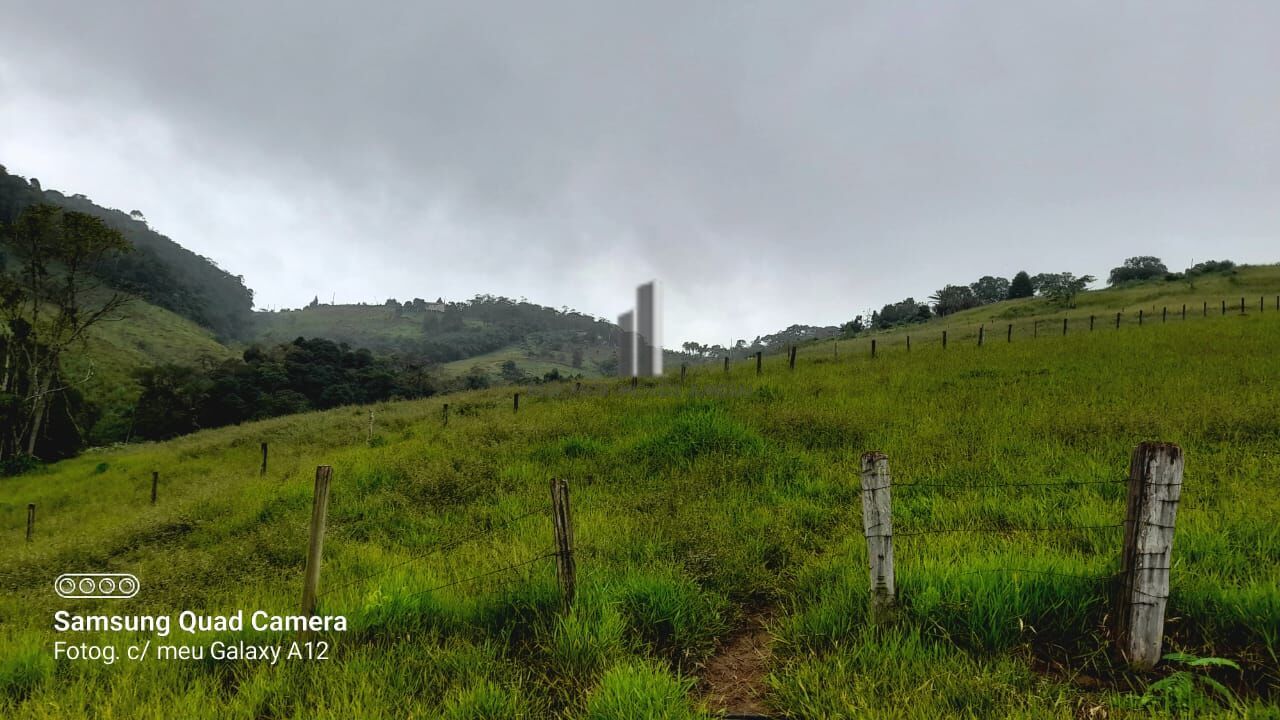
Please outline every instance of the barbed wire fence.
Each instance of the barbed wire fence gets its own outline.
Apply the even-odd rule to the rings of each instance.
[[[865,453],[861,459],[863,533],[867,543],[871,591],[870,606],[872,621],[883,622],[896,602],[894,539],[953,533],[1047,533],[1056,534],[1084,530],[1124,529],[1124,537],[1119,556],[1120,571],[1111,575],[1087,576],[1024,568],[992,568],[970,572],[1017,572],[1071,576],[1092,581],[1119,581],[1113,611],[1117,651],[1128,663],[1137,668],[1151,668],[1160,658],[1165,608],[1169,596],[1172,542],[1182,483],[1183,458],[1181,448],[1170,443],[1144,442],[1132,452],[1128,479],[1054,482],[961,484],[939,483],[909,483],[893,486],[887,456],[879,452]],[[1072,486],[1123,483],[1127,486],[1126,513],[1123,522],[1098,524],[1057,523],[1033,526],[915,528],[895,534],[892,513],[892,492],[915,489]]]

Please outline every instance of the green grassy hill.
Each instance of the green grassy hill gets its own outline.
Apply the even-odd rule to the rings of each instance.
[[[629,385],[610,381],[526,387],[517,414],[505,389],[373,407],[373,439],[368,408],[347,408],[198,433],[169,442],[94,452],[0,483],[0,569],[0,715],[7,717],[201,717],[690,718],[717,712],[715,667],[735,648],[742,629],[763,625],[770,657],[746,681],[763,688],[766,712],[791,718],[1276,716],[1280,707],[1280,392],[1280,312],[1256,310],[1257,296],[1280,294],[1273,268],[1208,282],[1184,296],[1180,287],[1140,288],[1080,297],[1070,333],[1022,330],[1038,316],[1020,315],[1014,340],[977,345],[969,331],[1037,308],[1035,301],[984,308],[928,326],[885,336],[873,360],[863,339],[801,347],[796,370],[770,356],[760,376],[749,363],[696,367],[683,386],[673,377]],[[1111,578],[1118,568],[1128,454],[1150,438],[1181,444],[1187,464],[1173,550],[1165,650],[1231,659],[1242,668],[1191,668],[1223,684],[1231,701],[1166,664],[1151,674],[1129,674],[1108,657]],[[301,591],[314,468],[334,466],[319,611],[348,617],[349,631],[316,634],[332,647],[325,662],[159,661],[103,663],[53,659],[55,641],[206,645],[213,641],[285,642],[294,636],[280,631],[56,634],[52,613],[296,612]],[[887,452],[893,475],[899,609],[887,627],[869,624],[867,561],[860,509],[859,456],[870,449]],[[579,592],[572,613],[560,613],[547,486],[551,478],[570,479]],[[129,571],[142,581],[138,596],[126,601],[60,601],[49,587],[59,573]],[[1252,295],[1247,312],[1136,325],[1136,309],[1217,301]],[[1125,307],[1125,324],[1087,331],[1087,315],[1115,309]],[[35,537],[22,543],[27,503],[37,505]],[[271,443],[270,470],[259,475],[259,441]],[[148,504],[151,471],[160,472],[158,505]],[[954,338],[944,352],[937,336],[945,326]]]
[[[136,299],[124,308],[123,319],[103,322],[91,329],[86,344],[70,353],[64,364],[65,375],[74,379],[86,399],[100,407],[102,414],[93,428],[86,428],[90,444],[105,442],[103,438],[123,438],[128,436],[129,413],[141,391],[133,373],[138,368],[154,364],[173,363],[193,366],[205,359],[221,359],[233,356],[234,352],[216,340],[211,331],[171,312]]]

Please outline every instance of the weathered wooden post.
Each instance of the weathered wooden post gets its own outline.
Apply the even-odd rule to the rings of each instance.
[[[724,370],[725,374],[729,372],[730,360],[730,356],[726,355],[723,360]]]
[[[1259,303],[1259,312],[1261,313],[1265,311],[1265,297],[1260,296]]]
[[[758,376],[762,373],[762,351],[756,351],[756,370]]]
[[[520,393],[516,391],[513,395],[513,412],[518,412],[519,408]]]
[[[563,479],[551,479],[552,510],[557,574],[562,593],[562,606],[565,613],[570,610],[574,601],[576,586],[576,568],[574,558],[574,543],[568,481]]]
[[[868,452],[861,456],[861,499],[864,533],[867,543],[871,594],[870,613],[873,622],[885,621],[895,601],[895,582],[892,538],[891,493],[891,478],[886,455],[880,452]]]
[[[1007,342],[1011,344],[1012,338],[1013,323],[1007,325]]]
[[[1122,313],[1117,311],[1115,321],[1115,325],[1116,329],[1120,328],[1121,321],[1121,317]]]
[[[910,334],[906,335],[906,349],[909,353],[911,348],[911,343]]]
[[[29,503],[27,509],[26,541],[31,543],[33,536],[36,507],[35,503]]]
[[[308,617],[315,614],[317,601],[322,553],[332,472],[332,467],[327,465],[319,465],[316,470],[313,498],[313,510],[311,519],[309,540],[304,579],[301,614]]]
[[[1221,315],[1225,317],[1226,307],[1225,300],[1221,300]]]
[[[1167,306],[1162,307],[1162,323],[1166,323],[1167,321]]]
[[[1202,312],[1202,317],[1207,317],[1207,301],[1203,301]]]
[[[1183,304],[1181,310],[1181,318],[1184,322],[1186,319],[1186,312],[1187,308],[1186,304]]]
[[[159,475],[158,471],[152,471],[151,495],[150,499],[152,505],[156,505],[157,501],[158,479]]]
[[[1144,314],[1144,310],[1143,309],[1139,309],[1138,318],[1138,324],[1141,326],[1143,323]]]
[[[984,325],[980,325],[978,336],[978,346],[981,347],[984,341],[984,333],[985,327]]]
[[[797,350],[797,346],[793,345],[789,348],[789,370],[794,370],[795,368]]]
[[[449,403],[444,403],[442,410],[442,424],[447,427],[449,422]]]
[[[874,358],[876,357],[877,341],[873,338],[871,341],[871,357]]]
[[[1240,313],[1243,314],[1245,313],[1245,297],[1241,295],[1240,302]]]
[[[1062,326],[1062,332],[1063,336],[1067,335],[1068,327],[1068,319],[1063,317]]]
[[[1169,572],[1176,513],[1182,485],[1183,457],[1181,448],[1171,443],[1145,442],[1137,446],[1132,455],[1129,474],[1127,508],[1116,617],[1116,634],[1119,654],[1131,666],[1141,669],[1152,668],[1160,660],[1165,610],[1169,591]]]
[[[1090,315],[1089,322],[1089,330],[1091,333],[1094,329],[1095,317],[1094,315]]]
[[[267,471],[268,461],[268,442],[261,442],[260,445],[262,459],[261,460],[260,474],[265,475]]]
[[[369,443],[373,443],[374,433],[374,424],[375,418],[374,411],[371,409],[369,413],[368,441]]]
[[[947,346],[947,332],[945,329],[942,333],[942,346],[944,350]]]

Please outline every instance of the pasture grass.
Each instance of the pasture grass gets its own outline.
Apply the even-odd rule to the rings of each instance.
[[[1210,705],[1210,714],[1273,716],[1280,701],[1280,363],[1280,313],[1247,314],[987,344],[883,345],[877,359],[821,343],[801,348],[797,370],[771,356],[758,377],[752,363],[694,368],[687,380],[602,381],[524,387],[518,414],[504,388],[376,407],[375,439],[368,441],[368,408],[343,408],[204,432],[167,442],[98,451],[0,483],[0,584],[0,715],[17,718],[152,717],[692,718],[713,715],[696,688],[701,667],[723,639],[749,615],[768,611],[774,643],[767,701],[778,715],[796,718],[922,717],[1148,717],[1153,706],[1134,702],[1162,672],[1134,675],[1115,665],[1109,652],[1110,577],[1119,567],[1124,478],[1132,446],[1152,438],[1181,444],[1187,469],[1174,545],[1165,649],[1234,659],[1243,669],[1214,671],[1242,702]],[[50,629],[53,611],[152,613],[297,612],[315,465],[335,467],[319,611],[349,617],[349,631],[316,636],[334,645],[330,660],[313,663],[53,661],[54,640],[160,641],[150,636],[61,636]],[[867,622],[867,564],[859,505],[858,456],[871,449],[887,452],[893,477],[899,605],[886,626]],[[555,476],[571,480],[579,585],[576,606],[562,614],[553,560],[536,558],[552,550],[548,481]],[[142,590],[128,601],[60,601],[49,586],[58,573],[128,571],[141,578]],[[292,640],[270,632],[175,634],[165,642],[191,644],[217,639]],[[35,541],[22,542],[27,502],[38,504]],[[1068,481],[1099,484],[995,488],[974,486]],[[151,470],[162,473],[158,506],[149,505]],[[259,441],[270,442],[269,471],[258,474]],[[453,409],[447,428],[439,420],[446,399]]]

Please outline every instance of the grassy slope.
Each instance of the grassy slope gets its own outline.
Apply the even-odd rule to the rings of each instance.
[[[126,413],[137,399],[139,388],[133,376],[134,369],[148,365],[163,363],[195,364],[203,358],[223,358],[232,356],[232,351],[218,342],[207,329],[171,312],[135,299],[124,309],[125,319],[102,322],[91,330],[86,345],[74,351],[64,363],[67,376],[78,380],[87,376],[89,380],[79,386],[87,399],[96,403],[105,410],[99,427],[122,423],[127,427]]]
[[[1112,718],[1148,715],[1127,708],[1127,688],[1150,680],[1111,671],[1104,655],[1107,583],[1090,579],[1116,570],[1120,533],[1106,528],[1051,535],[1010,532],[905,536],[914,529],[1114,524],[1123,518],[1123,484],[1008,489],[900,488],[894,492],[900,613],[896,625],[876,632],[864,623],[867,589],[857,478],[859,453],[878,448],[890,454],[895,483],[995,483],[1120,479],[1134,443],[1153,438],[1179,442],[1188,456],[1174,552],[1168,647],[1238,659],[1247,671],[1218,677],[1250,691],[1255,712],[1280,699],[1280,500],[1273,490],[1280,464],[1280,313],[1266,312],[987,345],[883,344],[877,361],[845,342],[837,361],[826,344],[803,348],[796,372],[770,357],[761,378],[745,363],[726,376],[715,366],[697,368],[685,389],[666,379],[632,392],[615,382],[527,388],[514,415],[505,390],[454,395],[449,427],[439,424],[441,399],[378,406],[376,441],[366,444],[367,409],[348,408],[199,433],[173,442],[94,453],[0,485],[0,529],[17,540],[29,501],[40,506],[36,542],[0,548],[6,592],[0,606],[0,715],[159,717],[687,717],[699,712],[686,680],[740,616],[766,606],[776,612],[771,704],[791,717],[1077,717],[1103,706]],[[320,605],[353,621],[327,663],[76,663],[50,659],[56,637],[49,627],[54,609],[135,612],[295,610],[303,567],[312,470],[319,462],[336,467]],[[553,565],[546,561],[497,576],[511,582],[426,589],[542,554],[552,543],[548,517],[539,515],[502,527],[502,520],[547,507],[547,478],[571,478],[581,591],[573,615],[558,618]],[[96,569],[134,572],[143,580],[140,595],[126,602],[58,601],[47,586],[58,573]],[[423,553],[491,524],[495,532],[436,554]],[[259,439],[272,442],[271,471],[263,478],[255,470]],[[160,506],[146,504],[151,469],[161,471]],[[221,639],[281,639],[249,631]],[[949,317],[954,334],[971,324]],[[193,643],[180,632],[163,642]]]

